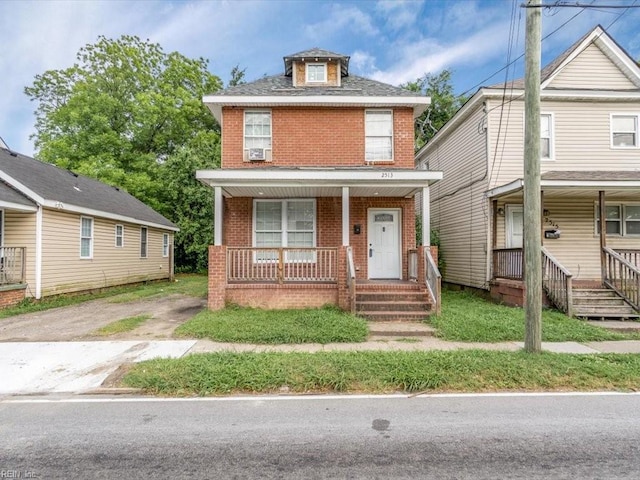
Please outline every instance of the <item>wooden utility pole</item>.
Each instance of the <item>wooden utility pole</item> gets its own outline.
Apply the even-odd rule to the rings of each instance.
[[[540,74],[541,52],[541,9],[533,7],[534,1],[528,0],[526,12],[525,79],[525,134],[524,157],[524,278],[526,291],[525,306],[525,351],[535,353],[541,351],[542,275],[541,240],[540,161]]]

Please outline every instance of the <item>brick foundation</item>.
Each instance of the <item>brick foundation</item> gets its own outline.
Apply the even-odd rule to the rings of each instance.
[[[0,309],[5,308],[16,305],[25,299],[26,284],[21,284],[19,285],[11,285],[0,288]]]
[[[336,284],[306,284],[302,285],[288,284],[281,285],[277,284],[229,284],[226,288],[226,302],[255,308],[274,309],[319,307],[329,304],[338,304],[338,289]]]
[[[523,282],[521,281],[504,279],[496,279],[491,282],[490,291],[491,300],[495,302],[510,306],[522,307],[525,303],[525,294],[526,290]],[[546,307],[552,306],[544,290],[542,293],[542,305]]]

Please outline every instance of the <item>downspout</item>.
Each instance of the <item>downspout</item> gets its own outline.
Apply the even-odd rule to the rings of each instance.
[[[43,216],[43,209],[41,204],[37,204],[36,218],[35,261],[35,298],[40,299],[42,295],[42,238]]]

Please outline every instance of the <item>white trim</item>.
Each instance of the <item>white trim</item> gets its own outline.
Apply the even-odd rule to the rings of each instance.
[[[222,188],[217,185],[214,189],[214,245],[218,246],[222,245],[223,237],[223,203]]]
[[[349,187],[342,187],[342,246],[349,246],[350,242],[350,208]]]
[[[402,208],[367,208],[367,279],[402,279],[403,271],[402,257],[403,251],[403,225]],[[397,233],[398,237],[397,252],[398,277],[371,277],[371,260],[369,256],[369,250],[371,243],[371,239],[372,231],[371,224],[376,212],[393,212],[397,213]]]
[[[201,98],[219,123],[222,116],[222,107],[227,106],[259,108],[281,106],[352,106],[378,108],[383,107],[391,108],[396,107],[404,107],[413,108],[414,119],[419,117],[431,103],[431,98],[426,96],[387,97],[381,96],[360,97],[356,96],[331,96],[327,95],[315,96],[223,96],[209,95]]]
[[[138,225],[146,226],[162,230],[179,231],[178,227],[172,227],[152,222],[145,221],[122,215],[110,213],[94,209],[76,206],[77,205],[63,204],[62,202],[50,200],[45,200],[43,206],[51,209],[95,217],[104,218],[127,223],[132,223]]]
[[[252,205],[252,246],[255,248],[263,248],[256,246],[256,222],[257,220],[256,215],[257,209],[256,207],[258,202],[271,203],[280,203],[282,207],[281,210],[281,223],[280,227],[281,239],[281,243],[280,247],[284,248],[288,248],[287,235],[287,206],[289,202],[312,202],[314,214],[313,217],[313,224],[312,245],[309,247],[299,247],[302,248],[315,248],[317,245],[317,202],[315,198],[297,198],[275,199],[260,199],[254,198]]]
[[[5,228],[5,210],[0,208],[0,247],[4,246]]]
[[[326,62],[305,62],[305,82],[308,84],[328,84],[328,70]],[[319,66],[323,67],[324,76],[324,80],[309,80],[309,66]]]
[[[540,184],[541,188],[550,188],[603,189],[640,189],[640,180],[549,180],[541,179]],[[516,179],[510,183],[485,191],[485,198],[494,198],[518,192],[523,188],[523,179]]]
[[[431,231],[430,220],[430,190],[428,186],[422,188],[422,204],[421,208],[422,212],[422,245],[426,247],[430,246],[430,235]]]
[[[42,205],[45,201],[45,199],[21,183],[17,181],[12,177],[0,170],[0,180],[1,180],[10,185],[21,193],[25,195],[37,203]]]
[[[117,248],[123,248],[124,246],[124,225],[122,224],[115,224],[114,229],[114,236],[115,234],[114,242],[114,246]],[[118,235],[118,227],[120,227],[122,231],[120,235]],[[121,245],[118,245],[118,238],[122,239],[121,240]]]
[[[168,258],[169,254],[169,247],[170,243],[169,234],[167,233],[163,233],[162,236],[162,257],[164,258]],[[165,240],[166,238],[166,242],[165,244]]]
[[[610,148],[613,150],[637,150],[640,146],[640,114],[627,112],[617,113],[619,112],[610,113]],[[635,131],[633,132],[635,136],[635,145],[623,146],[618,146],[614,145],[613,140],[614,129],[613,128],[613,121],[614,117],[627,117],[634,118],[635,122]]]
[[[512,214],[515,212],[521,212],[523,215],[523,227],[522,240],[524,243],[524,209],[522,204],[505,204],[505,248],[523,248],[524,244],[520,246],[513,246],[512,242],[513,229]]]
[[[80,216],[80,259],[86,260],[93,259],[94,235],[94,218],[86,216]],[[90,236],[88,237],[83,236],[83,228],[82,230],[84,220],[91,220],[91,229]],[[82,240],[89,238],[89,256],[83,256],[82,251]]]
[[[509,183],[486,191],[484,196],[487,198],[499,197],[507,194],[514,193],[522,189],[524,184],[523,179],[517,179]]]
[[[270,133],[269,137],[263,136],[253,138],[269,138],[269,143],[271,144],[271,148],[264,148],[265,153],[263,161],[268,161],[269,157],[266,152],[272,152],[273,140],[273,117],[271,109],[245,109],[243,112],[243,161],[250,160],[248,155],[249,147],[247,147],[246,142],[247,135],[246,134],[246,118],[247,114],[262,114],[269,113],[269,121]]]
[[[35,212],[37,211],[37,207],[35,205],[31,206],[4,201],[0,201],[0,208],[12,210],[15,210],[29,212]]]
[[[35,298],[40,300],[42,289],[42,243],[43,237],[42,233],[43,225],[43,206],[39,204],[37,205],[36,220],[36,233],[35,256]]]
[[[139,245],[139,258],[144,259],[148,258],[149,256],[149,235],[148,228],[145,226],[141,226],[140,229],[139,240],[140,238]],[[144,257],[142,254],[142,245],[143,247],[142,234],[143,230],[145,231],[144,252]]]
[[[541,117],[545,116],[549,117],[549,157],[543,157],[541,148],[541,162],[548,162],[555,161],[555,114],[552,112],[541,111],[540,114]],[[541,140],[542,138],[542,132],[541,134]]]

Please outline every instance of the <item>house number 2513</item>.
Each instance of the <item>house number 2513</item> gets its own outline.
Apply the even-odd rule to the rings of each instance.
[[[382,178],[386,178],[388,179],[393,178],[393,173],[391,172],[382,172],[381,177]]]

